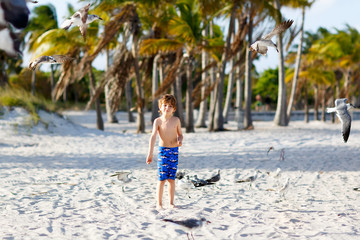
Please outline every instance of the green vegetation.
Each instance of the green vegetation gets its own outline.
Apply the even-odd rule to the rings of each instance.
[[[19,89],[4,88],[0,88],[0,106],[13,107],[17,106],[18,107],[22,107],[28,111],[31,115],[36,125],[40,119],[37,113],[38,110],[54,111],[58,110],[56,104],[50,102],[50,101],[46,100],[42,97],[33,96],[32,94],[27,91]]]

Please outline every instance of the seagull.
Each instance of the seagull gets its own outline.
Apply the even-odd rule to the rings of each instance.
[[[191,198],[188,193],[194,186],[191,181],[190,182],[189,176],[187,176],[183,178],[178,181],[178,185],[181,189],[185,190],[187,195],[188,195],[189,198]]]
[[[209,182],[207,182],[207,181],[203,179],[200,179],[196,176],[198,175],[194,175],[193,179],[190,180],[193,184],[195,187],[200,187],[208,185],[211,185],[215,183]]]
[[[0,0],[0,26],[7,26],[8,23],[12,24],[15,28],[17,28],[21,29],[26,27],[28,23],[29,17],[30,12],[26,4],[26,0]]]
[[[188,234],[189,230],[193,239],[194,239],[192,232],[194,230],[199,229],[205,225],[203,224],[207,224],[212,222],[208,221],[204,218],[199,219],[191,218],[190,219],[184,220],[178,221],[180,220],[165,219],[161,219],[166,222],[171,222],[175,224],[180,225],[187,233],[188,240],[190,239],[189,236],[189,232]]]
[[[117,179],[121,182],[125,184],[126,183],[130,182],[131,180],[132,179],[128,177],[131,173],[132,172],[127,172],[121,171],[123,172],[114,172],[116,173],[109,176],[112,177],[117,177]],[[125,187],[123,184],[122,189],[123,193],[125,191]]]
[[[218,170],[218,173],[205,181],[209,182],[207,183],[214,183],[219,181],[220,179],[220,170]]]
[[[283,148],[284,149],[280,149],[280,156],[279,160],[282,161],[286,160],[285,159],[285,149]]]
[[[4,50],[6,54],[10,56],[10,57],[14,57],[14,58],[18,56],[18,54],[21,54],[20,49],[20,42],[16,34],[14,34],[9,28],[0,25],[0,40],[1,44],[0,45],[0,49]]]
[[[56,55],[48,56],[44,55],[35,59],[30,62],[29,67],[31,70],[35,70],[37,66],[44,63],[55,64],[59,64],[64,63],[70,61],[72,61],[74,58],[64,55]]]
[[[284,161],[285,159],[285,148],[282,148],[278,151],[280,151],[280,155],[279,159],[280,161]],[[272,150],[275,151],[275,149],[272,145],[268,150],[267,152],[267,156],[268,156],[270,151]]]
[[[281,175],[281,168],[277,168],[275,172],[273,173],[267,172],[268,174],[269,175],[274,178],[279,178]]]
[[[70,28],[73,25],[78,26],[83,37],[85,41],[86,39],[86,35],[88,24],[96,20],[103,20],[102,18],[97,15],[92,14],[88,14],[89,9],[90,7],[90,3],[84,7],[75,12],[70,18],[64,21],[60,27],[66,30]]]
[[[273,146],[269,147],[269,148],[267,152],[267,156],[271,150],[274,150],[274,147]]]
[[[287,178],[284,184],[278,191],[278,192],[280,195],[280,197],[285,197],[285,193],[287,190],[289,186],[289,180],[291,179]]]
[[[177,171],[176,176],[175,178],[180,180],[183,179],[186,174],[185,171]]]
[[[258,175],[258,173],[261,171],[257,170],[253,172],[255,173],[254,174],[244,179],[236,180],[236,183],[242,183],[247,182],[251,183],[249,185],[249,190],[252,186],[252,183],[257,179]]]
[[[287,20],[278,25],[269,33],[260,39],[255,42],[250,46],[250,50],[253,51],[257,52],[265,56],[268,50],[268,47],[274,47],[278,53],[279,51],[276,44],[275,43],[271,41],[271,38],[278,34],[280,34],[286,30],[292,25],[293,21],[294,20]]]
[[[348,99],[346,98],[342,98],[340,99],[336,99],[335,102],[335,107],[333,108],[327,108],[327,112],[329,113],[336,112],[337,117],[339,118],[342,124],[342,133],[344,142],[346,143],[349,137],[351,125],[351,117],[348,111],[349,109],[354,108],[356,107],[350,103],[346,103]]]

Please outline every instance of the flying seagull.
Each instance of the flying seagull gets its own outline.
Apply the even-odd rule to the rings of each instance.
[[[112,177],[117,177],[117,178],[120,182],[124,184],[129,182],[131,181],[131,177],[130,179],[129,176],[131,173],[132,172],[122,171],[120,172],[114,172],[116,173],[109,176]],[[122,191],[125,192],[125,187],[123,184],[122,189]]]
[[[35,59],[30,62],[29,67],[31,70],[35,70],[37,66],[44,63],[55,64],[59,64],[64,63],[70,61],[72,61],[74,58],[64,55],[55,55],[49,56],[43,55],[45,56],[41,56]]]
[[[69,29],[72,25],[78,26],[83,37],[85,41],[86,40],[86,36],[88,24],[98,19],[103,20],[102,18],[97,15],[92,14],[88,14],[88,13],[90,7],[90,3],[84,7],[75,12],[70,18],[66,20],[62,23],[61,28],[65,29],[65,30]]]
[[[349,114],[348,110],[355,107],[350,103],[346,103],[348,99],[346,98],[342,98],[340,99],[336,99],[335,102],[335,107],[333,108],[327,108],[327,112],[329,113],[336,112],[337,117],[339,118],[342,124],[342,133],[344,142],[346,143],[349,137],[351,125],[351,117]]]
[[[0,26],[7,26],[8,23],[12,24],[15,28],[17,28],[21,29],[27,27],[30,12],[26,4],[26,0],[0,0]]]
[[[265,56],[268,50],[268,47],[274,47],[278,53],[279,51],[276,44],[273,42],[272,42],[271,38],[278,34],[280,34],[286,30],[292,25],[293,21],[294,20],[287,20],[278,25],[269,33],[260,39],[255,42],[250,46],[250,50],[253,51],[257,52]]]
[[[187,231],[187,236],[189,240],[189,232],[188,234],[189,230],[193,239],[194,239],[192,232],[193,230],[198,229],[199,229],[205,225],[203,224],[207,224],[212,222],[208,221],[204,218],[199,219],[192,218],[185,220],[178,221],[180,220],[165,219],[161,219],[166,222],[171,222],[176,224],[180,226],[186,231]]]
[[[130,182],[131,180],[131,178],[127,177],[132,173],[130,172],[115,172],[115,174],[111,175],[110,176],[110,177],[114,177],[116,176],[118,180],[124,183]]]
[[[0,40],[1,44],[0,45],[0,49],[4,50],[6,54],[10,56],[10,57],[14,57],[14,58],[18,56],[18,54],[21,54],[20,49],[20,41],[17,36],[17,35],[12,32],[9,28],[0,25]]]

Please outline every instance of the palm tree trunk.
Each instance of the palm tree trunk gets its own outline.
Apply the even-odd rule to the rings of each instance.
[[[234,5],[232,9],[232,11],[229,23],[228,34],[224,51],[222,55],[221,64],[219,70],[219,78],[220,76],[218,87],[217,99],[215,107],[215,111],[214,128],[215,131],[223,131],[224,129],[223,105],[223,100],[224,96],[223,89],[224,91],[225,72],[227,60],[228,52],[230,51],[231,43],[231,37],[234,30],[235,17],[236,9],[236,5]]]
[[[326,114],[325,110],[326,106],[326,88],[324,85],[323,90],[321,105],[321,110],[322,108],[321,117],[321,121],[325,122],[326,120]]]
[[[277,125],[282,126],[288,126],[286,111],[287,110],[286,106],[287,102],[286,93],[285,76],[284,63],[284,56],[282,39],[282,35],[278,33],[277,38],[277,44],[279,52],[278,57],[279,55],[279,69],[278,80],[279,84],[278,97],[277,107],[274,119],[274,123]],[[275,0],[275,7],[280,13],[280,5],[279,0]]]
[[[308,93],[307,84],[305,80],[304,89],[304,100],[305,98],[304,106],[304,110],[305,114],[304,119],[305,123],[308,123],[309,121],[309,114],[308,99]]]
[[[144,94],[142,89],[140,72],[139,65],[137,45],[138,43],[137,39],[137,35],[133,34],[132,53],[133,51],[134,60],[135,76],[136,80],[136,84],[137,102],[136,104],[138,116],[137,119],[137,133],[145,133],[145,127],[144,110],[144,106],[145,102],[144,98]]]
[[[345,97],[349,99],[349,88],[351,80],[351,71],[350,69],[346,69],[345,71],[344,78],[345,76],[344,87],[345,93]]]
[[[177,102],[177,106],[175,114],[180,118],[181,125],[184,126],[185,126],[184,114],[182,100],[182,76],[180,73],[180,69],[177,71],[179,71],[176,75],[176,81],[175,79],[176,89],[175,95]]]
[[[247,129],[253,129],[253,126],[251,112],[251,99],[252,95],[251,82],[251,72],[252,64],[251,53],[249,49],[252,42],[253,21],[249,16],[249,18],[248,40],[248,41],[246,49],[245,68],[245,100],[245,107],[244,124],[244,128]]]
[[[55,73],[54,66],[52,63],[50,66],[51,73],[50,80],[51,94],[51,98],[52,102],[55,102],[56,101],[54,91],[53,92],[55,85],[55,75],[54,77]]]
[[[214,129],[214,115],[216,102],[217,90],[217,86],[215,86],[211,92],[210,97],[210,102],[208,118],[208,129],[209,131],[213,131]],[[213,86],[215,84],[216,80],[216,68],[215,66],[210,69],[210,84]],[[210,21],[210,29],[209,31],[210,37],[211,39],[214,35],[213,28],[213,21]]]
[[[305,13],[305,7],[303,7],[302,10],[302,19],[300,37],[300,42],[299,42],[297,54],[295,66],[295,71],[293,79],[291,92],[289,100],[289,104],[287,110],[287,122],[289,122],[290,121],[291,113],[295,97],[296,89],[299,76],[299,72],[301,63],[302,47],[303,41],[304,23]]]
[[[319,120],[318,112],[319,98],[318,87],[316,84],[314,87],[314,99],[315,97],[314,101],[315,99],[314,104],[314,119],[315,121]]]
[[[190,54],[187,60],[186,69],[187,84],[186,97],[186,116],[185,121],[186,133],[196,132],[194,130],[193,105],[192,100],[193,85],[192,74],[192,57]]]
[[[241,64],[240,62],[236,68],[236,91],[235,110],[235,120],[237,123],[237,129],[239,130],[244,128],[244,127],[243,123],[244,119],[242,108],[243,90],[242,81],[241,68]],[[238,55],[238,62],[240,59],[241,54],[240,52],[236,55]]]
[[[110,83],[109,83],[104,86],[105,99],[105,103],[107,118],[107,122],[110,123],[117,123],[118,121],[118,119],[116,117],[116,116],[115,112],[112,111],[111,106],[112,105],[111,102],[109,94],[110,90]],[[109,65],[109,50],[110,49],[106,48],[106,57],[105,72],[108,71]]]
[[[100,99],[98,98],[96,98],[95,103],[96,117],[97,129],[102,130],[104,130],[104,125],[102,117],[100,103]],[[91,63],[87,63],[89,64],[89,70],[88,75],[89,73],[90,87],[90,93],[92,97],[95,93],[96,86],[95,82],[95,78],[92,71]]]
[[[329,107],[334,107],[334,92],[331,96],[330,102],[331,100],[331,106]],[[335,115],[332,111],[332,113],[330,113],[331,122],[334,123],[335,121]]]
[[[152,74],[153,72],[152,79],[152,115],[151,119],[152,123],[158,116],[159,118],[159,111],[158,113],[159,108],[158,103],[158,98],[155,98],[155,94],[158,89],[159,72],[158,69],[158,61],[161,56],[162,55],[158,54],[154,57],[153,63],[153,67]]]
[[[231,103],[232,99],[234,82],[235,78],[235,72],[233,71],[232,70],[229,74],[228,84],[227,87],[227,91],[226,95],[224,108],[223,113],[224,122],[226,123],[228,122],[228,118],[229,112],[231,108]],[[235,63],[235,58],[234,56],[231,60],[230,69],[234,69]]]
[[[35,96],[36,88],[36,69],[32,71],[32,75],[31,88],[31,92],[33,96]]]
[[[128,122],[135,122],[135,120],[134,118],[131,110],[132,106],[132,93],[131,80],[130,80],[126,82],[125,87],[125,92],[126,104],[128,116]]]
[[[203,70],[206,67],[208,60],[207,52],[204,50],[202,50],[202,59],[201,66],[203,71],[201,75],[202,82],[201,93],[201,99],[203,99],[200,104],[199,108],[199,112],[197,121],[195,125],[198,128],[206,128],[205,117],[206,119],[207,107],[208,103],[206,98],[205,97],[207,85],[207,72]],[[207,33],[207,26],[202,32],[203,37],[206,38],[208,34]]]

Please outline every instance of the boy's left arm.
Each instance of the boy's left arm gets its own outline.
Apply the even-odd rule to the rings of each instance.
[[[177,130],[177,136],[178,146],[182,146],[183,137],[181,127],[181,123],[180,119],[178,119]]]

